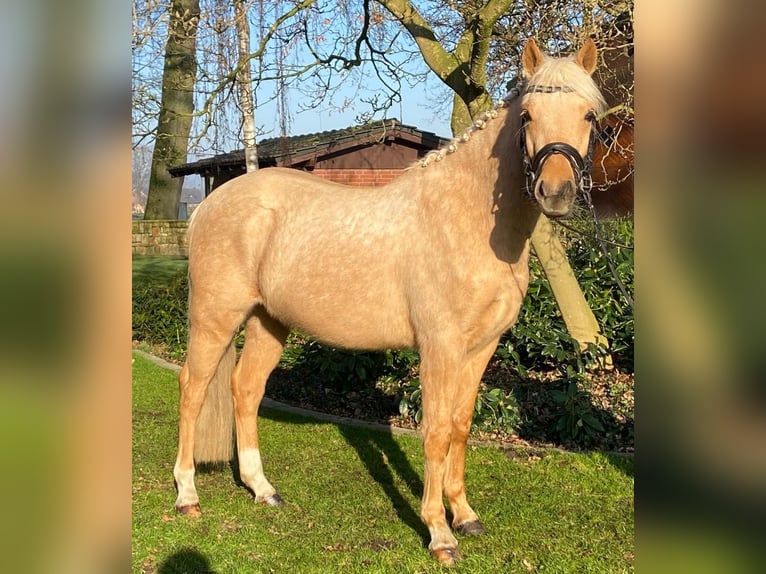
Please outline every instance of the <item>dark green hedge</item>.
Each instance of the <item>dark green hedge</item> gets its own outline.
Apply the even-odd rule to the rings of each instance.
[[[170,272],[164,273],[160,279],[153,279],[142,275],[134,277],[132,307],[132,340],[145,342],[163,347],[168,356],[175,359],[182,359],[186,351],[187,329],[187,315],[188,283],[186,267],[175,266]]]

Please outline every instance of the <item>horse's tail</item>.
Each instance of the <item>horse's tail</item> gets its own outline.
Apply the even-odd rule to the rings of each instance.
[[[236,353],[234,341],[232,340],[222,357],[207,388],[206,396],[195,425],[194,458],[196,462],[227,462],[233,458],[234,427],[234,410],[230,382],[236,362]],[[193,233],[199,214],[203,212],[206,205],[202,204],[192,212],[187,224],[188,248],[191,256],[193,242]],[[189,275],[188,303],[191,303],[193,286]]]
[[[234,426],[234,413],[233,402],[230,384],[231,377],[236,361],[236,353],[233,340],[224,354],[208,387],[206,397],[196,423],[194,447],[194,458],[196,462],[227,462],[233,458]]]

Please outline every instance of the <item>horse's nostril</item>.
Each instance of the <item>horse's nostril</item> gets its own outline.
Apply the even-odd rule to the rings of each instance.
[[[544,181],[540,181],[539,190],[541,198],[553,198],[555,197],[565,199],[573,195],[575,187],[571,180],[566,180],[554,184]]]

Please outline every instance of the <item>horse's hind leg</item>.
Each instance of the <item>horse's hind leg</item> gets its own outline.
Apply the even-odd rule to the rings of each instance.
[[[194,296],[191,301],[197,305],[190,306],[190,328],[186,360],[179,376],[179,435],[178,452],[174,469],[174,474],[178,495],[175,505],[178,513],[196,516],[200,514],[199,500],[194,481],[194,450],[196,423],[205,400],[208,387],[214,376],[227,377],[227,372],[217,373],[218,370],[227,371],[233,361],[231,341],[246,311],[246,307],[215,312],[210,308],[203,309],[205,301],[195,301]]]
[[[497,347],[497,340],[493,342],[470,359],[465,365],[453,399],[452,430],[444,480],[444,492],[448,499],[453,516],[452,525],[458,533],[471,536],[482,535],[486,532],[477,515],[467,501],[464,478],[466,445],[469,433],[479,384],[488,362]]]
[[[247,321],[245,327],[245,342],[240,359],[232,375],[232,388],[234,399],[240,478],[253,491],[256,501],[271,505],[278,505],[282,503],[282,499],[266,478],[263,470],[259,447],[257,420],[258,409],[264,393],[267,378],[276,365],[282,353],[289,329],[268,315],[262,307],[257,307],[253,314]]]

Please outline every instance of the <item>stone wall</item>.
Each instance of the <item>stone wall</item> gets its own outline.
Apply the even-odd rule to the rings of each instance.
[[[142,255],[161,255],[188,256],[187,227],[187,221],[169,220],[134,220],[132,230],[132,253]]]

